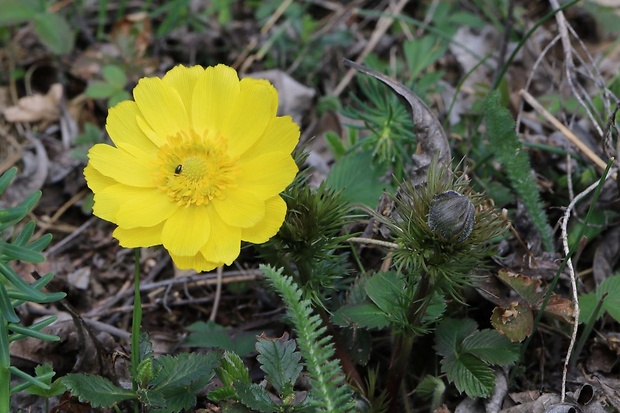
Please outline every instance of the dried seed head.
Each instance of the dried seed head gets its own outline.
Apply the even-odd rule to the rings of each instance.
[[[473,204],[469,198],[453,190],[448,191],[435,195],[432,199],[430,205],[428,219],[428,225],[433,232],[441,237],[446,241],[461,242],[467,239],[472,233],[475,221],[475,209]]]

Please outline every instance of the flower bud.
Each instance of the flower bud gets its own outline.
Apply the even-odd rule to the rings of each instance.
[[[467,239],[471,234],[473,230],[475,219],[475,209],[473,204],[469,198],[453,190],[448,191],[435,195],[432,199],[430,205],[428,219],[428,225],[433,232],[447,241],[452,241],[461,242]]]

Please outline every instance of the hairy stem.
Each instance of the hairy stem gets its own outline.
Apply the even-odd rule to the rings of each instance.
[[[390,402],[388,412],[395,413],[399,413],[398,400],[399,391],[409,364],[411,352],[415,338],[415,334],[411,330],[406,332],[399,332],[394,334],[394,344],[387,377],[386,386]],[[413,330],[421,324],[432,296],[432,285],[429,278],[426,274],[422,274],[413,299],[407,311],[407,316],[409,325]]]

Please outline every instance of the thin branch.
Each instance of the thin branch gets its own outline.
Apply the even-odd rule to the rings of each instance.
[[[566,386],[568,370],[572,352],[576,341],[578,329],[580,312],[578,300],[576,280],[575,272],[573,267],[571,258],[569,258],[569,250],[567,228],[571,213],[577,203],[598,187],[599,180],[591,185],[585,190],[579,194],[571,201],[566,210],[562,219],[561,228],[561,238],[564,252],[567,258],[567,266],[569,273],[571,283],[572,297],[574,307],[573,316],[573,329],[563,368],[562,386],[561,395],[561,402],[564,402],[566,394]],[[600,179],[606,180],[609,176],[605,176]]]

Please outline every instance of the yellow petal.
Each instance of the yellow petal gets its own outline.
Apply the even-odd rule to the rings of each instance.
[[[148,138],[139,126],[137,122],[137,117],[141,116],[137,104],[132,101],[124,101],[109,109],[109,111],[106,123],[106,128],[112,140],[117,147],[122,143],[126,142],[141,148],[145,152],[149,154],[154,154],[157,149],[157,143]]]
[[[89,163],[84,169],[84,176],[87,182],[89,188],[95,193],[96,193],[110,186],[118,183],[115,180],[102,174],[98,171]]]
[[[126,192],[125,197],[120,204],[121,206],[117,215],[116,222],[118,226],[128,229],[139,227],[151,227],[161,223],[175,213],[179,207],[170,201],[167,195],[162,191],[155,189],[146,189],[125,187],[131,189]]]
[[[227,225],[214,211],[210,214],[211,230],[211,234],[206,244],[200,250],[206,260],[214,262],[222,262],[229,266],[239,255],[241,239],[241,229]]]
[[[275,151],[284,152],[290,154],[298,143],[300,135],[300,130],[298,125],[292,121],[291,116],[282,116],[273,118],[262,135],[255,144],[250,147],[244,154],[244,159],[254,158],[263,154]]]
[[[187,115],[192,115],[191,106],[193,90],[197,80],[204,72],[204,68],[198,65],[188,68],[182,65],[177,65],[165,74],[162,80],[176,90],[185,106]]]
[[[266,199],[271,198],[281,192],[291,183],[298,171],[297,166],[291,155],[283,152],[269,152],[246,162],[245,157],[239,161],[240,171],[237,181],[240,187],[250,188],[262,199]]]
[[[266,80],[248,78],[244,78],[240,83],[240,91],[231,109],[230,115],[227,120],[222,130],[224,136],[228,139],[229,151],[233,156],[240,156],[262,136],[270,122],[275,118],[277,110],[278,98],[276,89]]]
[[[204,246],[209,238],[211,231],[211,225],[206,207],[187,206],[189,207],[179,207],[167,220],[163,228],[162,239],[164,247],[169,250],[172,254],[184,256],[192,256],[198,253],[199,249]]]
[[[286,214],[287,206],[284,200],[280,196],[276,196],[266,201],[265,203],[266,209],[265,217],[259,223],[252,227],[242,229],[241,240],[257,244],[264,243],[276,234],[282,225]]]
[[[134,98],[139,109],[144,119],[153,130],[159,135],[163,137],[176,135],[178,132],[187,130],[189,126],[189,118],[181,98],[175,89],[158,78],[141,78],[134,90]]]
[[[201,253],[198,253],[192,256],[181,256],[174,254],[170,253],[172,259],[174,263],[179,269],[190,270],[194,270],[198,272],[205,271],[210,271],[217,267],[223,265],[223,263],[215,263],[207,261]]]
[[[126,248],[148,247],[161,244],[161,235],[163,227],[163,222],[155,226],[145,228],[143,227],[128,229],[117,227],[113,233],[114,237],[119,240],[120,245]]]
[[[161,147],[163,145],[167,142],[167,138],[165,135],[156,133],[141,115],[136,118],[137,123],[139,127],[142,131],[151,141],[155,143],[157,147]]]
[[[88,156],[90,160],[89,165],[104,175],[124,184],[139,187],[153,187],[155,184],[153,180],[153,174],[155,171],[155,165],[150,157],[136,157],[124,150],[105,144],[95,144],[89,151]]]
[[[231,226],[244,228],[253,226],[263,218],[265,213],[265,201],[252,192],[242,188],[234,188],[232,189],[227,189],[224,199],[214,199],[212,202],[215,209],[224,222]]]
[[[222,65],[218,65],[214,67],[208,67],[196,82],[192,98],[191,113],[192,124],[195,130],[199,135],[203,135],[206,130],[215,131],[221,131],[225,120],[229,117],[235,100],[239,92],[239,80],[236,71],[232,68]]]
[[[126,201],[128,194],[131,194],[132,187],[116,183],[94,192],[94,197],[93,214],[105,220],[113,223],[117,223],[117,218],[121,205]]]

